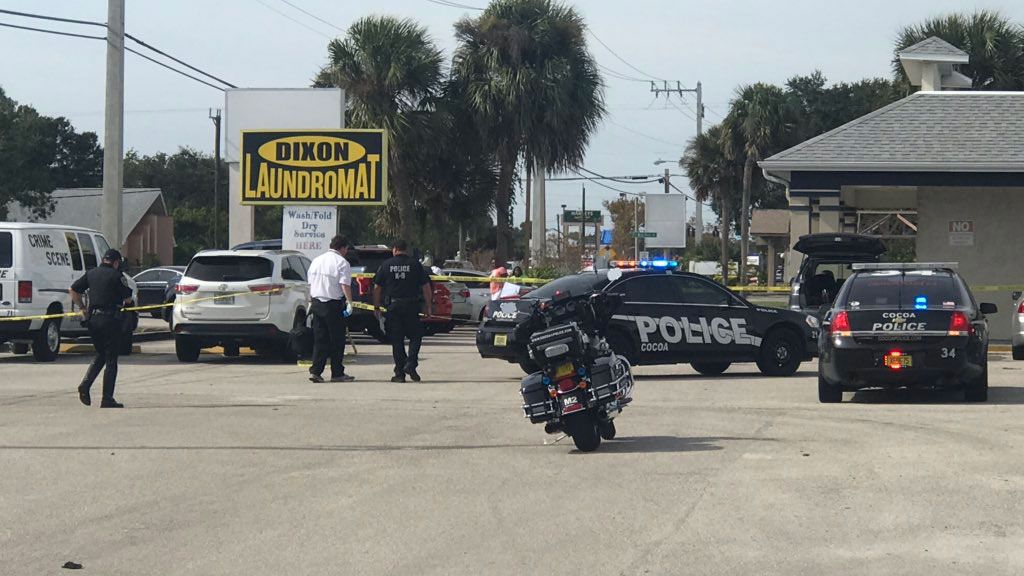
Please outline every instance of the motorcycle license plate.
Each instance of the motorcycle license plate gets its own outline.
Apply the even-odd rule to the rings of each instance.
[[[566,362],[561,365],[556,369],[555,376],[555,380],[558,380],[566,376],[573,374],[574,370],[574,365],[570,362]]]
[[[507,346],[507,338],[508,338],[507,334],[494,334],[494,346],[502,347]]]

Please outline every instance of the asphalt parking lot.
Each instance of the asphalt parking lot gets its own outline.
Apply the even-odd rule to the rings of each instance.
[[[177,364],[170,342],[143,342],[141,353],[122,360],[118,397],[128,409],[102,410],[79,405],[75,389],[89,357],[64,355],[54,364],[34,364],[29,358],[0,353],[0,574],[59,575],[66,560],[83,564],[82,574],[124,575],[227,574],[1020,574],[1024,568],[1024,466],[1018,456],[1024,444],[1024,365],[993,354],[990,366],[990,403],[965,405],[956,394],[849,393],[841,405],[818,405],[813,362],[792,379],[764,379],[752,365],[736,365],[722,378],[701,377],[686,366],[639,368],[634,403],[617,422],[620,437],[591,454],[576,454],[569,439],[547,446],[548,436],[520,416],[517,366],[478,359],[469,330],[429,339],[424,346],[421,383],[391,384],[389,349],[362,339],[348,369],[359,379],[351,384],[310,384],[302,367],[205,354],[198,365]]]

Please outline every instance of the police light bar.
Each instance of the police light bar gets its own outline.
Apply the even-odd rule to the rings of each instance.
[[[861,270],[881,270],[885,271],[890,270],[954,270],[958,269],[958,262],[910,262],[906,263],[856,263],[852,264],[852,269],[856,271]]]
[[[638,262],[634,260],[614,260],[610,262],[610,263],[613,268],[630,269],[637,268]]]
[[[640,268],[649,269],[673,269],[678,267],[679,263],[673,260],[658,259],[654,260],[644,260],[640,261],[639,266]]]

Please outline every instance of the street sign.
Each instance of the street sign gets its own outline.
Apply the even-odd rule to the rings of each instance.
[[[576,224],[583,223],[583,211],[579,210],[565,210],[563,213],[563,218],[562,222],[565,224]],[[586,210],[586,223],[599,223],[602,219],[600,210]]]
[[[636,238],[657,238],[657,232],[651,231],[636,231],[631,234],[631,237]]]

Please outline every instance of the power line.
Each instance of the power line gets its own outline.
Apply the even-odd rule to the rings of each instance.
[[[31,13],[21,12],[3,9],[0,9],[0,13],[3,13],[17,16],[54,21],[71,23],[95,26],[106,28],[106,24],[102,22],[81,20],[64,18]]]
[[[322,18],[308,11],[293,3],[288,0],[279,0],[286,4],[308,16],[341,32],[345,32],[345,30]]]
[[[138,51],[126,46],[123,50],[130,52],[147,60],[168,69],[181,75],[194,80],[205,85],[223,92],[224,88],[217,86],[206,81],[175,68],[165,63],[159,61]]]
[[[479,11],[483,11],[484,8],[477,7],[444,0],[426,0],[429,2],[439,5],[449,7],[466,9]]]
[[[621,194],[631,195],[634,193],[624,191],[611,186],[605,184],[598,179],[585,177],[579,172],[577,171],[575,172],[585,179],[605,188],[609,189]]]
[[[106,36],[95,36],[72,33],[39,28],[23,26],[0,22],[0,26],[11,28],[57,35],[65,36],[88,39],[102,40],[106,40]]]
[[[232,88],[238,87],[221,79],[167,53],[130,34],[125,33],[125,37],[154,52],[205,76]],[[39,14],[0,9],[0,13],[8,14],[23,17],[51,21],[62,22],[107,28],[106,24],[101,22],[64,18]],[[91,36],[45,29],[28,27],[9,24],[3,24],[8,27],[60,35],[91,39],[106,40],[106,37]],[[172,70],[179,71],[144,55],[134,52],[135,53]],[[190,75],[184,74],[190,78],[197,79]],[[219,87],[211,86],[218,89]],[[209,84],[203,81],[204,84]]]
[[[620,56],[603,41],[587,26],[587,30],[593,38],[621,62],[636,72],[644,76],[658,80],[663,81],[663,79],[644,72],[630,63]]]
[[[308,25],[273,7],[262,0],[255,0],[268,9],[289,20],[327,39],[332,40],[332,37]]]
[[[217,81],[231,88],[237,88],[237,86],[233,84],[223,80],[166,53],[130,34],[125,33],[125,37],[130,39],[142,46],[167,58],[186,67],[207,77]]]
[[[648,80],[640,78],[621,73],[599,63],[596,63],[598,67],[602,69],[605,73],[617,79],[636,82],[647,83],[650,81]]]
[[[656,182],[661,178],[657,176],[643,176],[648,179],[644,180],[639,180],[635,178],[625,179],[626,178],[609,177],[582,167],[578,169],[602,180],[611,180],[615,182],[626,184],[646,184]]]
[[[681,148],[684,147],[677,143],[671,142],[654,137],[619,123],[609,118],[606,118],[607,121],[620,128],[653,141]]]

